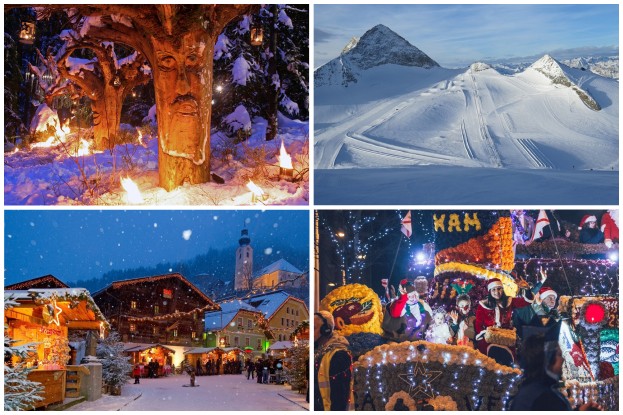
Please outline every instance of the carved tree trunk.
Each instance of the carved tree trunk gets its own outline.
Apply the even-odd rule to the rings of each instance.
[[[101,95],[91,100],[91,107],[93,115],[93,122],[94,144],[95,149],[100,151],[113,149],[117,142],[117,136],[120,126],[121,110],[125,94],[123,88],[116,88],[112,85],[106,84],[103,88]]]
[[[195,30],[183,35],[181,46],[167,40],[152,39],[158,63],[153,63],[153,69],[159,140],[159,178],[160,186],[169,191],[185,183],[194,184],[210,182],[210,132],[212,104],[213,54],[215,39],[205,30]]]

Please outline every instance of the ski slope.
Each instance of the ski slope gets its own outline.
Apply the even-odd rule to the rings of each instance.
[[[594,170],[618,170],[618,82],[583,71],[578,77],[583,88],[588,89],[602,108],[599,112],[589,109],[571,88],[555,84],[533,68],[512,76],[501,75],[493,69],[477,70],[473,66],[465,71],[454,71],[440,68],[424,69],[384,65],[365,71],[358,83],[345,88],[337,85],[316,88],[315,123],[315,167],[319,169],[385,167],[399,167],[436,164],[441,165],[527,169]]]
[[[435,177],[423,191],[431,192],[452,187],[453,176],[442,174],[444,166],[460,176],[465,189],[458,187],[448,203],[502,203],[505,198],[483,186],[492,186],[491,180],[481,180],[485,171],[499,182],[496,188],[507,188],[501,180],[518,185],[527,180],[556,184],[561,191],[552,198],[544,190],[527,196],[521,202],[573,204],[607,203],[618,204],[619,134],[618,82],[586,71],[564,67],[565,78],[580,90],[588,92],[601,108],[598,112],[587,106],[572,87],[555,83],[546,73],[532,67],[514,75],[502,75],[485,64],[475,64],[466,69],[404,67],[388,64],[361,71],[357,82],[347,85],[324,85],[315,89],[315,127],[314,152],[316,204],[351,204],[355,193],[368,195],[368,204],[400,203],[439,202],[444,198],[412,199],[402,187],[392,187],[380,176],[427,181]],[[583,198],[577,187],[589,185],[592,181],[599,182],[599,191],[589,199]],[[484,196],[471,201],[473,192]],[[365,188],[354,191],[354,185]]]

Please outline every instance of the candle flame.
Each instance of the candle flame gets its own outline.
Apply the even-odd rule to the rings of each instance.
[[[76,157],[83,156],[91,154],[91,150],[90,149],[91,143],[84,139],[80,139],[80,143],[78,148],[77,151],[72,154],[72,156]]]
[[[144,143],[142,139],[143,137],[142,132],[137,127],[138,137],[138,141],[141,146],[144,146]]]
[[[145,202],[140,191],[136,183],[128,177],[126,178],[121,178],[121,183],[123,187],[127,193],[127,199],[130,204],[140,204]]]
[[[264,191],[251,180],[250,179],[248,184],[246,185],[249,190],[254,194],[259,197],[263,196],[264,195]]]
[[[280,153],[278,157],[281,169],[282,168],[289,169],[293,169],[293,167],[291,157],[287,152],[285,148],[283,140],[282,140],[281,144]]]
[[[33,143],[30,148],[45,148],[52,147],[56,146],[60,144],[60,141],[56,141],[58,140],[56,136],[50,136],[46,141],[42,142]]]

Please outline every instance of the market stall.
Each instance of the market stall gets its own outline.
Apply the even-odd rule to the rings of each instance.
[[[109,326],[106,320],[86,289],[77,288],[51,288],[49,289],[9,290],[4,292],[5,306],[4,320],[7,334],[17,345],[34,344],[33,350],[26,359],[25,366],[33,370],[27,375],[30,380],[42,383],[44,387],[44,399],[36,403],[36,407],[45,407],[53,403],[62,402],[65,397],[67,364],[76,363],[71,361],[71,351],[68,339],[69,332],[73,330],[87,330],[96,331],[100,336],[104,335]]]
[[[172,367],[173,357],[175,350],[160,344],[140,344],[132,343],[127,345],[128,347],[124,349],[124,353],[131,357],[130,363],[134,364],[138,364],[142,366],[142,377],[150,377],[150,366],[153,377],[167,376],[172,373]]]

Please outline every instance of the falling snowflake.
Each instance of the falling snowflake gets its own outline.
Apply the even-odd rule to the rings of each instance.
[[[185,240],[189,240],[192,234],[192,230],[185,230],[184,232],[183,230],[182,236]]]
[[[156,224],[155,222],[153,225],[154,228],[157,228],[158,226],[157,222]]]
[[[268,255],[272,254],[273,249],[270,246],[268,249],[267,247],[264,251],[265,254]]]

